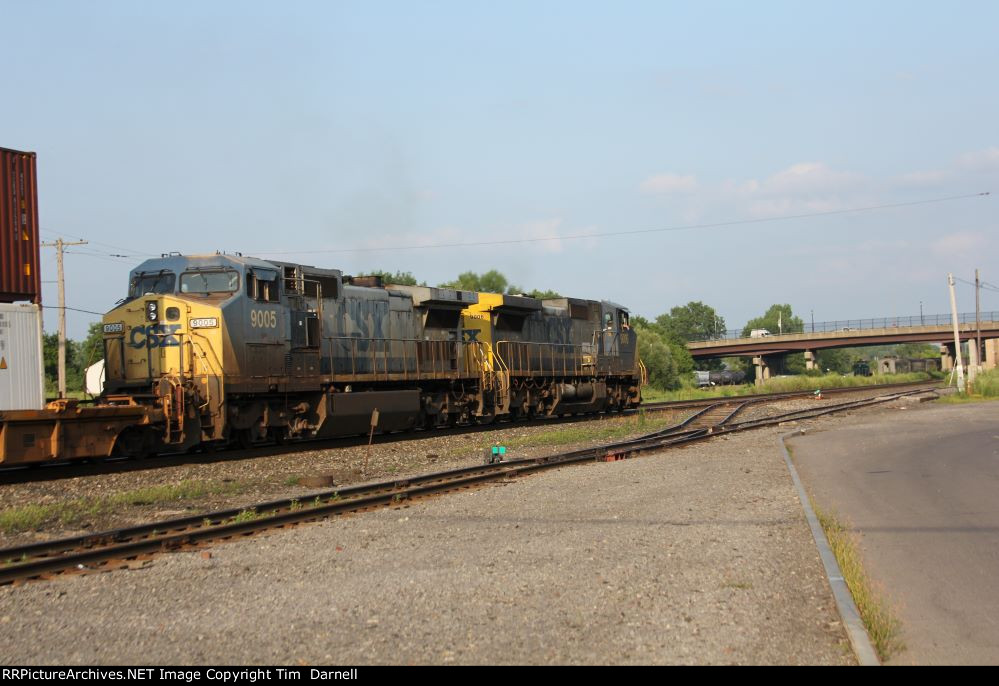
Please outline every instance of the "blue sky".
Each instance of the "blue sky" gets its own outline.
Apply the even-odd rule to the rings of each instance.
[[[976,266],[998,284],[999,96],[997,88],[999,4],[992,2],[716,2],[684,3],[288,2],[0,2],[8,61],[1,73],[0,145],[39,152],[42,238],[82,237],[93,242],[67,256],[68,306],[104,312],[125,292],[128,270],[149,254],[227,250],[361,272],[368,269],[406,270],[434,284],[464,271],[497,268],[521,286],[614,300],[650,318],[693,299],[711,304],[735,328],[779,301],[816,320],[902,315],[947,311],[946,272],[970,279]],[[556,237],[787,216],[984,193],[992,196],[865,212],[598,239],[561,240]],[[403,247],[541,237],[551,240],[503,246],[399,250]],[[81,338],[92,315],[69,313],[70,336]],[[973,288],[959,287],[959,309],[974,310]],[[43,250],[43,279],[55,280],[54,255]],[[983,308],[999,311],[999,292],[984,291]],[[48,283],[44,302],[56,304],[55,284]],[[46,329],[55,330],[55,310],[49,310]]]

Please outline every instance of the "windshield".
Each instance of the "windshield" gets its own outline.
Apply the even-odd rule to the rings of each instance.
[[[165,271],[153,273],[142,273],[133,278],[130,284],[129,291],[129,297],[138,297],[147,294],[165,294],[172,293],[174,289],[176,277],[174,273]]]
[[[181,275],[180,282],[180,292],[185,293],[206,293],[233,292],[239,289],[239,276],[236,271],[221,271],[187,272]]]

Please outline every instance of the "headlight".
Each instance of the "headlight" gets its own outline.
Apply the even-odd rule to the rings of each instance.
[[[218,318],[214,317],[209,318],[203,318],[191,319],[189,323],[190,328],[214,328],[218,326]]]
[[[117,323],[103,324],[103,332],[106,334],[123,333],[124,329],[124,325],[121,321]]]

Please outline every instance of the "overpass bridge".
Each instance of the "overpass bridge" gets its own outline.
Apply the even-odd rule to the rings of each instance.
[[[951,369],[956,355],[951,315],[921,315],[913,317],[903,317],[825,322],[805,326],[806,331],[757,337],[744,337],[741,330],[728,332],[714,339],[688,342],[688,349],[695,360],[727,356],[753,356],[758,384],[770,377],[775,358],[789,353],[804,352],[807,369],[814,369],[816,351],[827,349],[920,342],[941,344],[941,363],[944,370]],[[982,312],[977,322],[975,313],[959,315],[959,337],[962,342],[971,341],[967,363],[976,364],[983,359],[983,351],[979,351],[974,343],[979,331],[983,342],[985,368],[996,367],[999,344],[999,312]]]

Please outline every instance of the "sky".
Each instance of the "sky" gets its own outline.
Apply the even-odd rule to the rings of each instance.
[[[999,91],[997,87],[999,3],[985,2],[534,2],[192,2],[0,0],[7,65],[0,73],[0,146],[38,152],[41,238],[88,239],[89,245],[66,250],[67,306],[103,313],[126,293],[128,271],[147,257],[173,251],[195,254],[228,251],[361,273],[373,269],[408,271],[433,286],[468,270],[498,269],[516,284],[584,298],[613,300],[650,319],[688,301],[703,301],[737,329],[775,303],[788,303],[807,322],[948,312],[947,273],[999,285]],[[43,303],[57,305],[55,250],[42,248]],[[97,315],[70,311],[69,337],[81,339]],[[958,309],[974,311],[974,288],[958,282]],[[982,309],[999,311],[999,290],[982,290]],[[56,330],[56,309],[49,308],[45,329]]]

